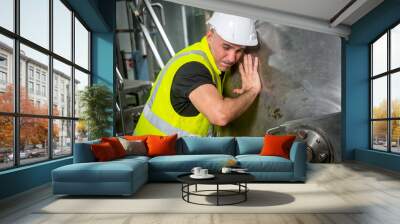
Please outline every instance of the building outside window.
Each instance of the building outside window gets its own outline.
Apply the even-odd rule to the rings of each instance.
[[[0,84],[3,90],[6,87],[7,83],[7,56],[3,54],[0,54]]]

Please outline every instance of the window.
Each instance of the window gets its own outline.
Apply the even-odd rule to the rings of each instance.
[[[40,95],[40,84],[36,84],[36,95]]]
[[[46,86],[42,85],[42,96],[46,97]]]
[[[34,79],[34,70],[32,66],[29,66],[29,72],[28,70],[29,79],[32,80]]]
[[[54,47],[54,52],[67,59],[71,61],[71,55],[72,41],[71,43],[72,35],[72,25],[71,21],[72,17],[72,12],[59,0],[53,0],[53,16],[54,16],[53,20],[54,26],[53,25]]]
[[[80,123],[79,114],[74,113],[74,106],[79,98],[78,94],[80,89],[70,88],[79,82],[79,87],[90,84],[90,32],[85,24],[78,17],[68,4],[68,1],[56,0],[0,0],[0,63],[0,83],[8,82],[7,87],[2,89],[0,84],[0,122],[2,131],[0,133],[0,170],[8,169],[70,155],[73,151],[73,146],[78,134],[80,139],[87,139],[85,125],[75,126]],[[14,79],[15,75],[20,85],[15,89]],[[14,126],[19,129],[18,133],[13,134]],[[14,3],[18,3],[19,7],[14,8]],[[17,113],[14,108],[20,108]],[[15,14],[14,9],[19,10]],[[20,22],[14,25],[14,21]],[[13,96],[19,96],[16,100]],[[13,59],[18,57],[19,61]],[[20,90],[17,95],[16,90]]]
[[[5,68],[7,68],[7,56],[2,54],[0,54],[0,67]]]
[[[88,70],[89,68],[89,33],[79,20],[75,18],[75,56],[76,65],[77,64],[84,68]]]
[[[398,88],[400,85],[400,23],[398,25],[388,30],[378,38],[374,42],[370,44],[371,60],[371,73],[370,77],[371,87],[370,93],[371,97],[371,149],[394,153],[400,153],[400,88]]]
[[[4,71],[0,71],[0,84],[5,85],[7,84],[7,75]]]
[[[39,81],[40,81],[40,70],[38,69],[36,69],[36,80]]]
[[[28,92],[29,94],[33,94],[34,92],[34,83],[31,81],[29,81],[28,84]]]
[[[0,33],[0,55],[2,63],[0,62],[2,64],[0,67],[0,72],[2,75],[2,81],[0,81],[4,85],[0,85],[0,113],[5,112],[12,113],[14,110],[14,84],[12,78],[14,74],[11,66],[6,65],[12,61],[14,48],[14,44],[12,39],[5,36]],[[3,9],[0,8],[0,20],[3,18],[1,14]],[[1,141],[0,141],[0,148],[4,147]],[[4,1],[0,1],[0,7],[2,6],[3,2]],[[4,144],[9,146],[12,144],[4,143]],[[9,59],[10,60],[6,63],[5,59]],[[0,162],[0,170],[1,168],[1,160]],[[5,80],[8,82],[4,83],[4,81]],[[0,140],[1,138],[3,136],[0,136]]]
[[[34,0],[36,1],[28,0],[20,0],[20,32],[22,36],[43,47],[48,49],[49,45],[49,13],[44,13],[49,11],[49,0]]]
[[[14,0],[1,0],[0,3],[0,26],[11,31],[15,30],[14,29],[13,19],[14,15],[14,8],[13,4]]]
[[[0,54],[0,85],[3,85],[1,86],[0,87],[0,91],[4,92],[7,84],[7,56],[3,54]]]
[[[54,68],[54,76],[53,90],[55,94],[53,97],[53,103],[57,104],[58,102],[59,104],[58,98],[59,96],[61,101],[63,104],[65,100],[64,97],[66,95],[72,95],[72,90],[70,89],[65,89],[65,86],[68,82],[68,84],[72,84],[72,70],[71,66],[69,66],[55,59],[53,60]],[[69,107],[67,107],[65,112],[65,116],[72,117],[72,109],[69,105]],[[71,105],[72,103],[72,98],[68,99],[66,99],[68,104]],[[54,115],[55,114],[59,113],[59,109],[57,110],[53,110]],[[61,96],[58,95],[60,94]]]

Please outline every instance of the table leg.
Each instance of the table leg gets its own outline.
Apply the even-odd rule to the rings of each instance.
[[[245,184],[245,201],[247,201],[247,191],[248,193],[247,185],[247,181]]]
[[[187,201],[190,202],[189,198],[190,192],[190,184],[188,184],[187,187],[187,193],[188,191],[187,196]]]
[[[217,206],[219,206],[219,184],[217,184]]]

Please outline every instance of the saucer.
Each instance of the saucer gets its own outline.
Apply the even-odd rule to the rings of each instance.
[[[192,174],[191,176],[190,174],[190,178],[197,179],[210,179],[215,177],[215,176],[211,174],[203,175],[196,175]]]

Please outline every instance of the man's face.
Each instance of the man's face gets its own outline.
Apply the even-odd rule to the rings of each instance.
[[[214,30],[209,30],[206,35],[209,45],[211,52],[213,55],[217,66],[219,70],[223,71],[227,71],[232,66],[238,62],[242,56],[245,48],[244,46],[234,44],[226,41],[221,38]]]

